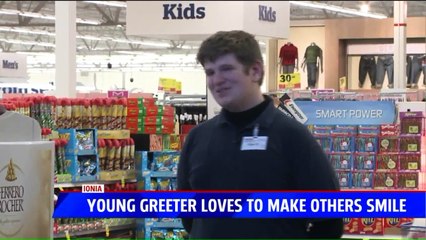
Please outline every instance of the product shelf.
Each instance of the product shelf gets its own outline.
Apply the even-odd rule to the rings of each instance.
[[[102,233],[107,233],[107,231],[106,227],[102,227],[102,228],[95,229],[82,231],[74,232],[70,232],[68,237],[66,233],[62,233],[54,234],[54,238],[64,238],[75,237],[84,236]],[[121,230],[132,229],[132,230],[136,228],[136,224],[134,223],[129,223],[131,224],[126,224],[113,226],[109,226],[108,228],[108,232],[117,231]]]
[[[123,180],[115,180],[105,181],[99,180],[97,181],[93,181],[79,182],[71,183],[73,182],[63,183],[56,183],[54,184],[54,188],[67,188],[76,187],[80,187],[84,184],[102,184],[106,185],[109,184],[113,184],[121,181]],[[125,179],[125,182],[128,183],[135,183],[138,181],[135,179]]]
[[[180,221],[176,222],[157,222],[147,221],[146,223],[146,227],[155,228],[183,228],[183,226],[181,222]]]
[[[345,234],[341,237],[344,239],[361,239],[365,240],[372,239],[386,239],[391,240],[398,239],[402,239],[404,238],[400,235],[393,235],[395,234],[389,235],[371,235],[353,234]]]

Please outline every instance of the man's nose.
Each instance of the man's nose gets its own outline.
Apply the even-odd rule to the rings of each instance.
[[[224,83],[225,81],[223,77],[220,73],[218,73],[214,74],[212,77],[211,75],[211,80],[214,85],[220,85]]]

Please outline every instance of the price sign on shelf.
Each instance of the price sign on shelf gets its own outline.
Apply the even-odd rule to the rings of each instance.
[[[279,74],[277,80],[278,90],[290,89],[295,88],[301,88],[300,73],[298,72],[295,73],[287,74]]]

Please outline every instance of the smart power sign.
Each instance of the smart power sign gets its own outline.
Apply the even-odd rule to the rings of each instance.
[[[396,119],[396,112],[395,103],[391,101],[295,101],[297,105],[307,117],[305,124],[310,125],[369,125],[392,124]]]

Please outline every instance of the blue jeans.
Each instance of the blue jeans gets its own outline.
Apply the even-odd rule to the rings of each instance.
[[[392,55],[383,55],[378,57],[377,61],[376,76],[376,83],[377,87],[381,87],[384,81],[385,75],[387,72],[388,82],[389,84],[393,84],[394,82],[393,69],[394,62],[393,57]]]
[[[426,66],[423,66],[422,68],[422,59],[421,55],[414,55],[411,61],[411,63],[410,70],[408,75],[407,84],[413,84],[417,85],[420,77],[421,72],[423,71],[423,75],[424,75],[426,70]],[[425,76],[424,76],[423,77],[423,82],[425,82]]]
[[[307,63],[307,69],[308,83],[308,87],[313,88],[315,88],[316,84],[319,74],[317,63]]]

